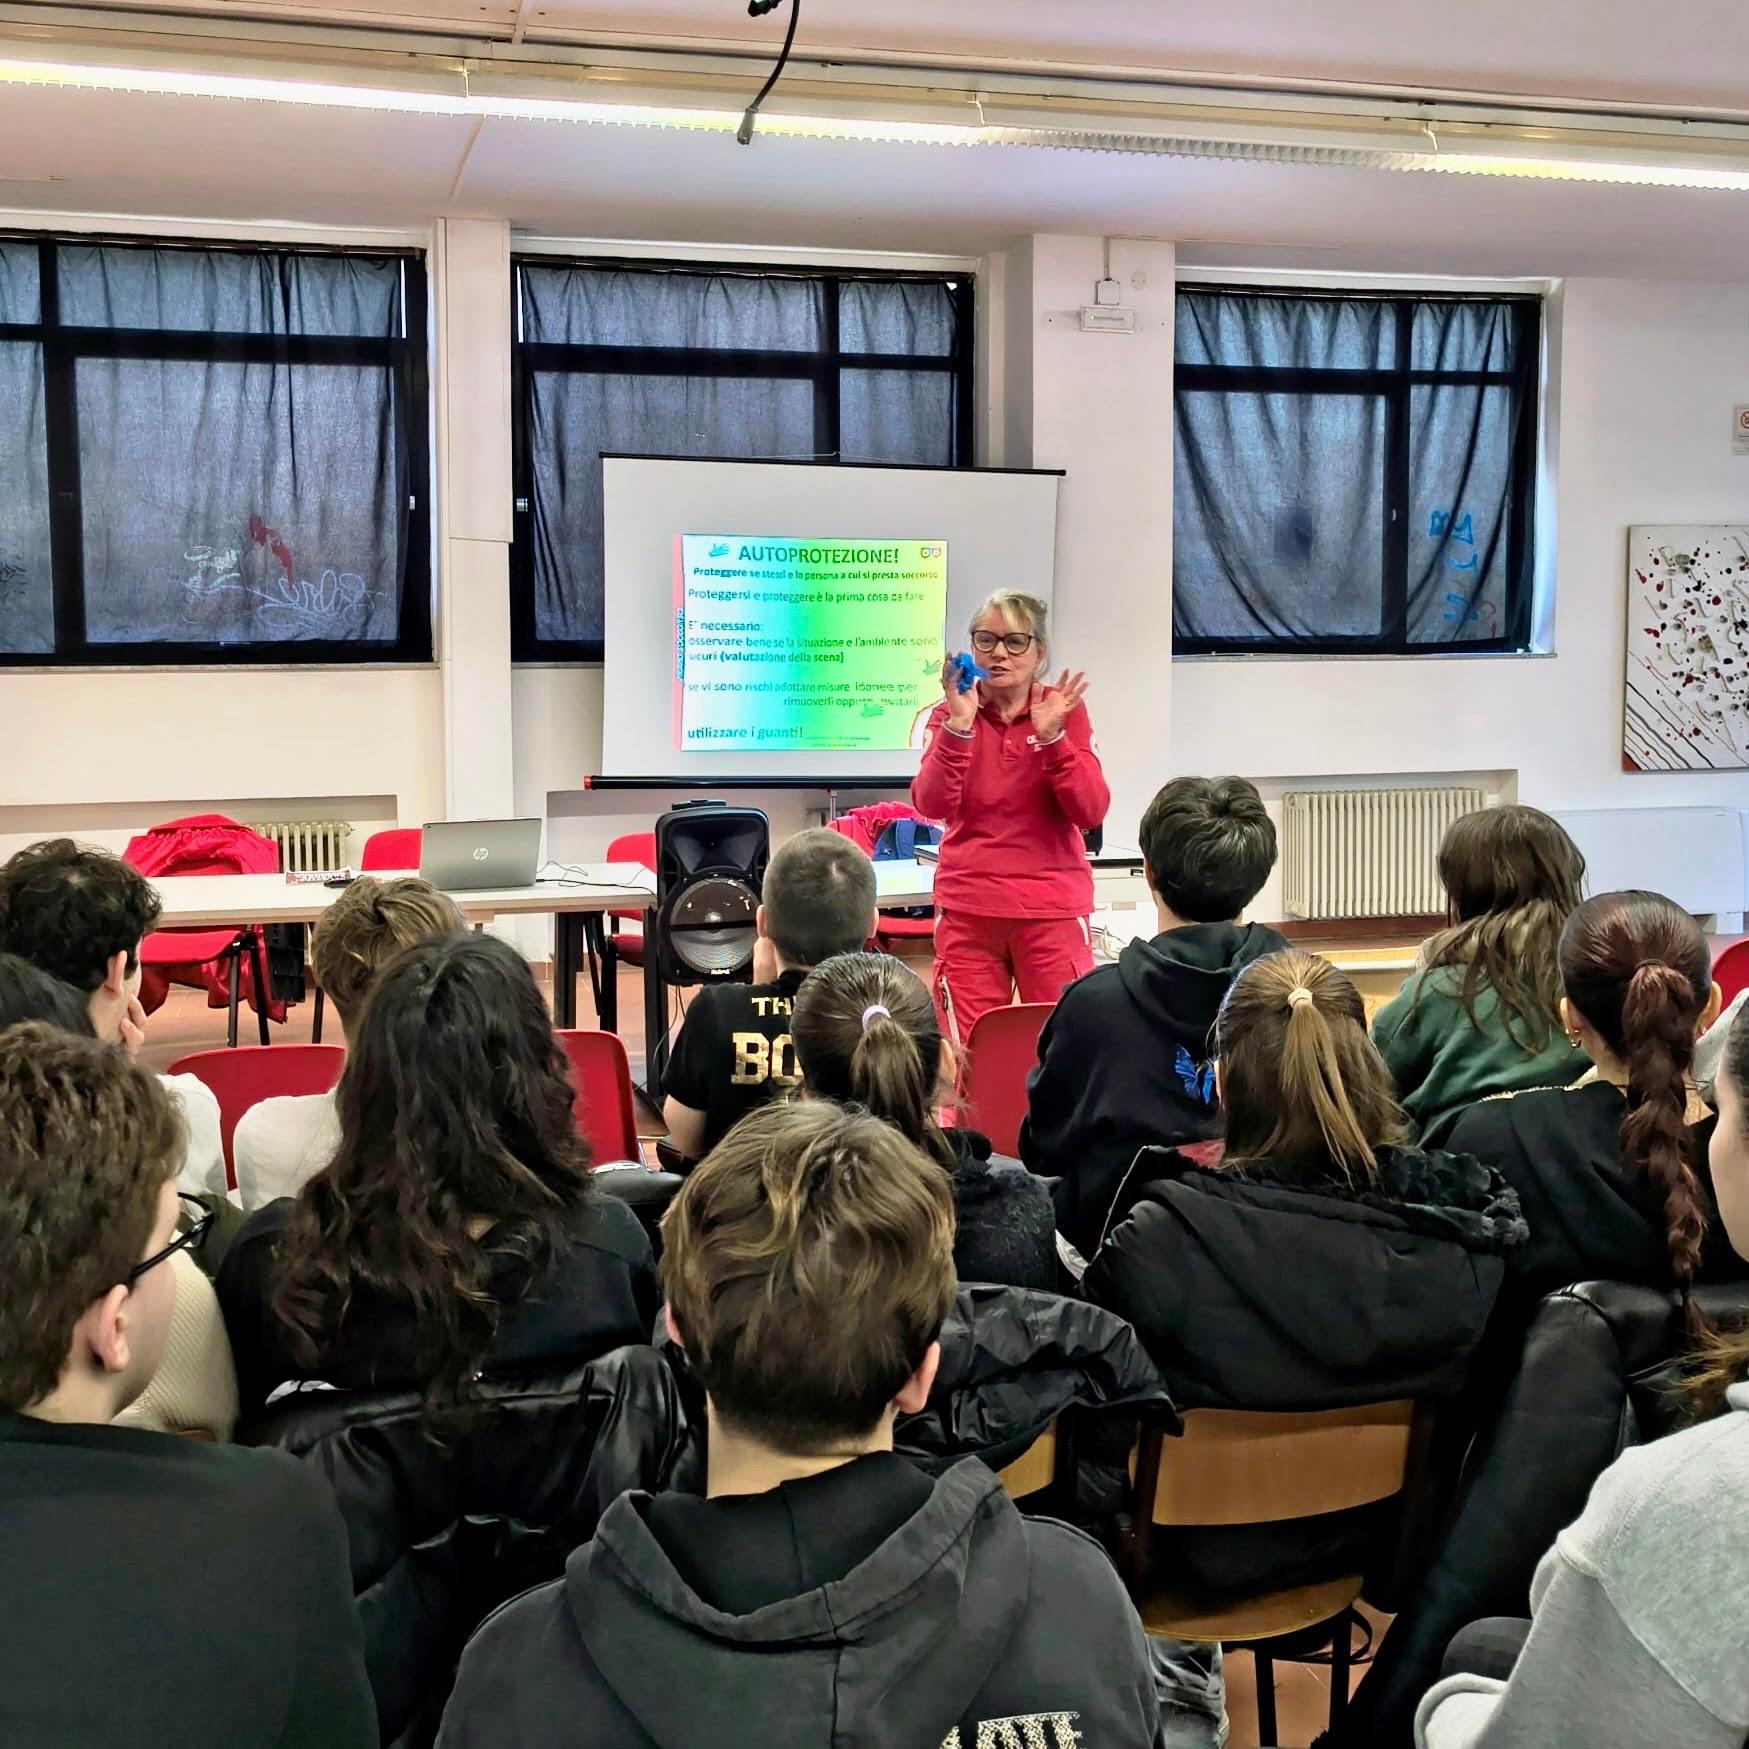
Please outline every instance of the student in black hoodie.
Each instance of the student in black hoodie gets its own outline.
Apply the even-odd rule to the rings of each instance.
[[[861,1106],[886,1121],[951,1177],[955,1208],[954,1262],[960,1279],[1056,1292],[1059,1280],[1052,1201],[1045,1186],[1016,1162],[993,1164],[990,1138],[967,1128],[943,1129],[936,1120],[935,1107],[952,1097],[953,1059],[939,1031],[935,1005],[921,981],[901,961],[883,953],[835,955],[809,973],[796,995],[790,1028],[805,1093]]]
[[[922,1408],[940,1357],[937,1336],[954,1290],[949,1180],[885,1123],[820,1100],[767,1108],[743,1120],[690,1177],[663,1223],[669,1322],[709,1395],[708,1496],[625,1494],[609,1507],[592,1542],[572,1556],[564,1580],[526,1593],[489,1619],[467,1649],[439,1738],[440,1749],[678,1749],[705,1741],[724,1749],[934,1749],[994,1742],[1135,1749],[1155,1745],[1161,1723],[1140,1625],[1112,1569],[1092,1542],[1054,1521],[1023,1519],[985,1466],[966,1459],[933,1481],[891,1451],[894,1413]]]
[[[1019,1146],[1032,1171],[1057,1178],[1058,1230],[1088,1259],[1099,1246],[1119,1183],[1141,1147],[1209,1141],[1222,1134],[1208,1049],[1211,1029],[1231,982],[1242,966],[1288,945],[1276,931],[1238,920],[1269,876],[1276,857],[1276,833],[1256,788],[1245,779],[1180,777],[1167,783],[1144,812],[1139,833],[1146,877],[1155,897],[1158,929],[1152,940],[1130,942],[1115,965],[1101,967],[1066,989],[1041,1034],[1038,1063],[1028,1079],[1028,1111]]]
[[[1226,1152],[1219,1168],[1206,1169],[1169,1150],[1144,1150],[1122,1190],[1111,1233],[1085,1274],[1083,1293],[1132,1321],[1180,1407],[1309,1412],[1407,1398],[1428,1401],[1460,1390],[1502,1284],[1505,1252],[1525,1237],[1517,1199],[1499,1173],[1469,1157],[1417,1150],[1382,1060],[1368,1037],[1363,1004],[1352,983],[1326,960],[1291,950],[1252,963],[1236,979],[1217,1021],[1218,1083],[1226,1120]],[[1187,1545],[1179,1551],[1208,1583],[1304,1583],[1323,1574],[1202,1559]],[[1310,1552],[1327,1559],[1340,1544],[1326,1542]],[[1207,1534],[1234,1545],[1233,1532]]]

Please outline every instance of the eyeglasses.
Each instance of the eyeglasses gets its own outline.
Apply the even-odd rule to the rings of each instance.
[[[216,1211],[190,1195],[179,1193],[178,1199],[188,1224],[165,1246],[130,1269],[122,1284],[131,1288],[143,1275],[181,1251],[198,1246],[211,1228],[216,1218]]]
[[[1035,634],[1012,632],[999,634],[988,630],[977,630],[971,633],[972,647],[981,654],[993,654],[999,643],[1008,654],[1015,656],[1022,655],[1036,640]]]

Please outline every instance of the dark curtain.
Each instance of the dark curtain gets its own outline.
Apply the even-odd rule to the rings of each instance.
[[[1174,632],[1179,649],[1409,649],[1433,646],[1521,646],[1528,633],[1531,582],[1537,315],[1534,300],[1269,294],[1199,287],[1178,294],[1175,385]]]
[[[0,651],[18,654],[50,654],[55,647],[50,549],[43,354],[39,339],[0,339]],[[0,241],[0,326],[37,324],[40,312],[36,246]]]
[[[519,528],[513,586],[527,594],[521,615],[530,656],[544,646],[572,653],[599,649],[603,634],[601,454],[626,453],[718,458],[836,460],[949,466],[960,462],[960,413],[969,367],[960,311],[950,282],[842,280],[821,276],[617,268],[522,260],[518,265],[518,334],[525,518]]]
[[[271,643],[325,640],[393,642],[397,635],[406,491],[397,427],[395,372],[384,347],[375,362],[353,361],[345,344],[320,363],[310,348],[288,348],[286,357],[215,341],[208,356],[140,356],[134,347],[77,359],[76,391],[87,637],[91,643]],[[158,335],[394,341],[402,332],[402,267],[394,258],[65,246],[58,252],[62,325]]]

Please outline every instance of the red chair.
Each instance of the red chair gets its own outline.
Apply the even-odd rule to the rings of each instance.
[[[1720,954],[1713,966],[1713,978],[1720,988],[1723,1004],[1727,1005],[1749,985],[1749,939],[1735,943]]]
[[[893,821],[904,819],[923,821],[922,815],[906,803],[877,803],[854,808],[827,822],[829,828],[850,839],[870,855],[883,830]],[[930,907],[925,915],[909,916],[882,909],[873,946],[889,953],[900,952],[899,943],[910,941],[933,941],[935,930],[935,912]]]
[[[418,870],[422,855],[422,828],[397,829],[374,832],[365,843],[359,864],[361,872]],[[312,1025],[312,1042],[321,1043],[325,1007],[325,995],[318,983],[315,992]]]
[[[600,1164],[615,1161],[642,1162],[629,1064],[623,1044],[614,1033],[566,1028],[555,1033],[570,1060],[574,1089],[573,1116],[588,1144],[593,1162]]]
[[[397,828],[376,832],[369,837],[363,849],[359,865],[362,872],[399,871],[418,871],[422,856],[422,828]]]
[[[1017,1004],[986,1011],[974,1024],[965,1047],[964,1085],[969,1124],[988,1135],[996,1152],[1017,1157],[1021,1124],[1027,1113],[1026,1078],[1037,1059],[1039,1035],[1055,1004]]]
[[[268,1019],[286,1020],[286,1005],[272,1000],[264,934],[258,924],[239,929],[167,928],[152,932],[141,944],[140,959],[145,971],[140,997],[148,1014],[162,1004],[172,981],[207,988],[209,1007],[228,1005],[227,1045],[236,1047],[240,1004],[244,996],[257,1010],[260,1044],[269,1044]],[[280,853],[272,841],[223,815],[193,815],[157,825],[129,841],[122,858],[149,878],[278,872]],[[228,977],[220,978],[219,965],[227,967]]]
[[[609,970],[617,959],[633,965],[642,965],[645,945],[642,930],[643,912],[637,909],[608,912],[607,955]],[[656,858],[656,840],[654,831],[621,835],[609,843],[605,859],[610,863],[633,862],[654,873]],[[621,929],[623,922],[639,925],[636,929]]]
[[[210,1088],[219,1103],[221,1132],[228,1187],[236,1187],[232,1140],[239,1118],[252,1106],[268,1098],[326,1093],[336,1085],[346,1058],[342,1046],[283,1044],[275,1046],[216,1049],[190,1054],[170,1064],[168,1074],[191,1074]]]

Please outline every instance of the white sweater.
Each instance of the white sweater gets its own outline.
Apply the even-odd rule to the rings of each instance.
[[[1727,1412],[1706,1423],[1625,1452],[1597,1481],[1581,1518],[1561,1533],[1537,1570],[1532,1587],[1533,1628],[1508,1683],[1463,1674],[1443,1680],[1423,1698],[1415,1724],[1419,1749],[1544,1749],[1565,1744],[1601,1749],[1741,1749],[1749,1732],[1749,1405],[1749,1384],[1731,1387]]]
[[[233,1136],[233,1155],[237,1184],[237,1198],[245,1212],[251,1212],[281,1197],[296,1196],[306,1182],[331,1162],[339,1146],[340,1132],[334,1093],[268,1098],[249,1108],[240,1118]]]
[[[118,1424],[167,1433],[208,1431],[220,1442],[229,1441],[239,1412],[238,1388],[231,1348],[214,1289],[186,1249],[169,1260],[175,1283],[175,1303],[164,1355],[146,1391],[115,1418]]]
[[[227,1188],[218,1102],[211,1089],[193,1075],[160,1075],[160,1081],[172,1097],[182,1117],[187,1138],[183,1164],[177,1176],[178,1190],[224,1198]]]

